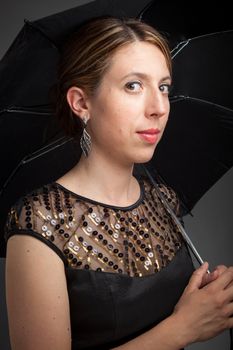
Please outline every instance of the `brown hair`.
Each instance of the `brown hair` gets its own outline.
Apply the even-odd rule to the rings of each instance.
[[[157,30],[147,24],[135,19],[122,19],[110,17],[99,17],[86,22],[67,42],[64,46],[61,57],[58,70],[57,103],[57,115],[67,135],[79,137],[81,133],[82,128],[80,119],[73,115],[67,102],[66,95],[70,87],[77,86],[82,89],[89,96],[93,96],[97,91],[103,77],[110,65],[112,57],[115,51],[125,45],[138,41],[142,41],[150,43],[159,48],[164,55],[170,74],[172,69],[170,51],[166,41]]]

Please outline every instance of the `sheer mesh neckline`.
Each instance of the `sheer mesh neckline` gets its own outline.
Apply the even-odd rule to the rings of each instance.
[[[141,178],[137,178],[135,177],[140,187],[140,195],[136,202],[128,206],[118,206],[112,205],[105,203],[100,202],[95,200],[78,194],[68,189],[56,181],[52,183],[56,186],[57,186],[63,191],[70,194],[74,197],[83,201],[87,202],[104,207],[112,209],[126,211],[134,209],[140,205],[144,199],[145,197],[145,191],[144,184]]]

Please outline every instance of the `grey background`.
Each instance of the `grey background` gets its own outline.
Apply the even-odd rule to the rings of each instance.
[[[233,265],[232,243],[233,225],[233,207],[232,203],[233,191],[233,169],[231,169],[210,191],[202,198],[193,210],[193,217],[189,216],[184,218],[186,230],[189,234],[203,259],[209,261],[212,267],[218,264]],[[85,3],[92,1],[90,0],[48,0],[43,2],[34,0],[9,0],[0,5],[0,56],[1,58],[9,46],[22,26],[25,18],[33,20]],[[7,319],[4,286],[4,273],[5,263],[4,259],[0,259],[0,349],[5,350],[10,350],[7,323]],[[192,350],[225,350],[229,349],[229,336],[228,331],[213,339],[207,342],[190,345],[187,349]]]

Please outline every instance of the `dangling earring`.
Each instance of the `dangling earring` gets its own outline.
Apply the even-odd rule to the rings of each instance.
[[[85,155],[86,158],[89,154],[91,149],[91,137],[87,131],[86,129],[88,118],[86,115],[83,119],[84,125],[83,132],[80,141],[80,145],[84,155]]]

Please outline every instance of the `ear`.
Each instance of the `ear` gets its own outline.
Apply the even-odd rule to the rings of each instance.
[[[73,86],[67,91],[67,101],[71,109],[74,114],[81,118],[83,118],[88,115],[89,115],[89,112],[87,103],[87,99],[86,95],[83,90],[77,87]]]

